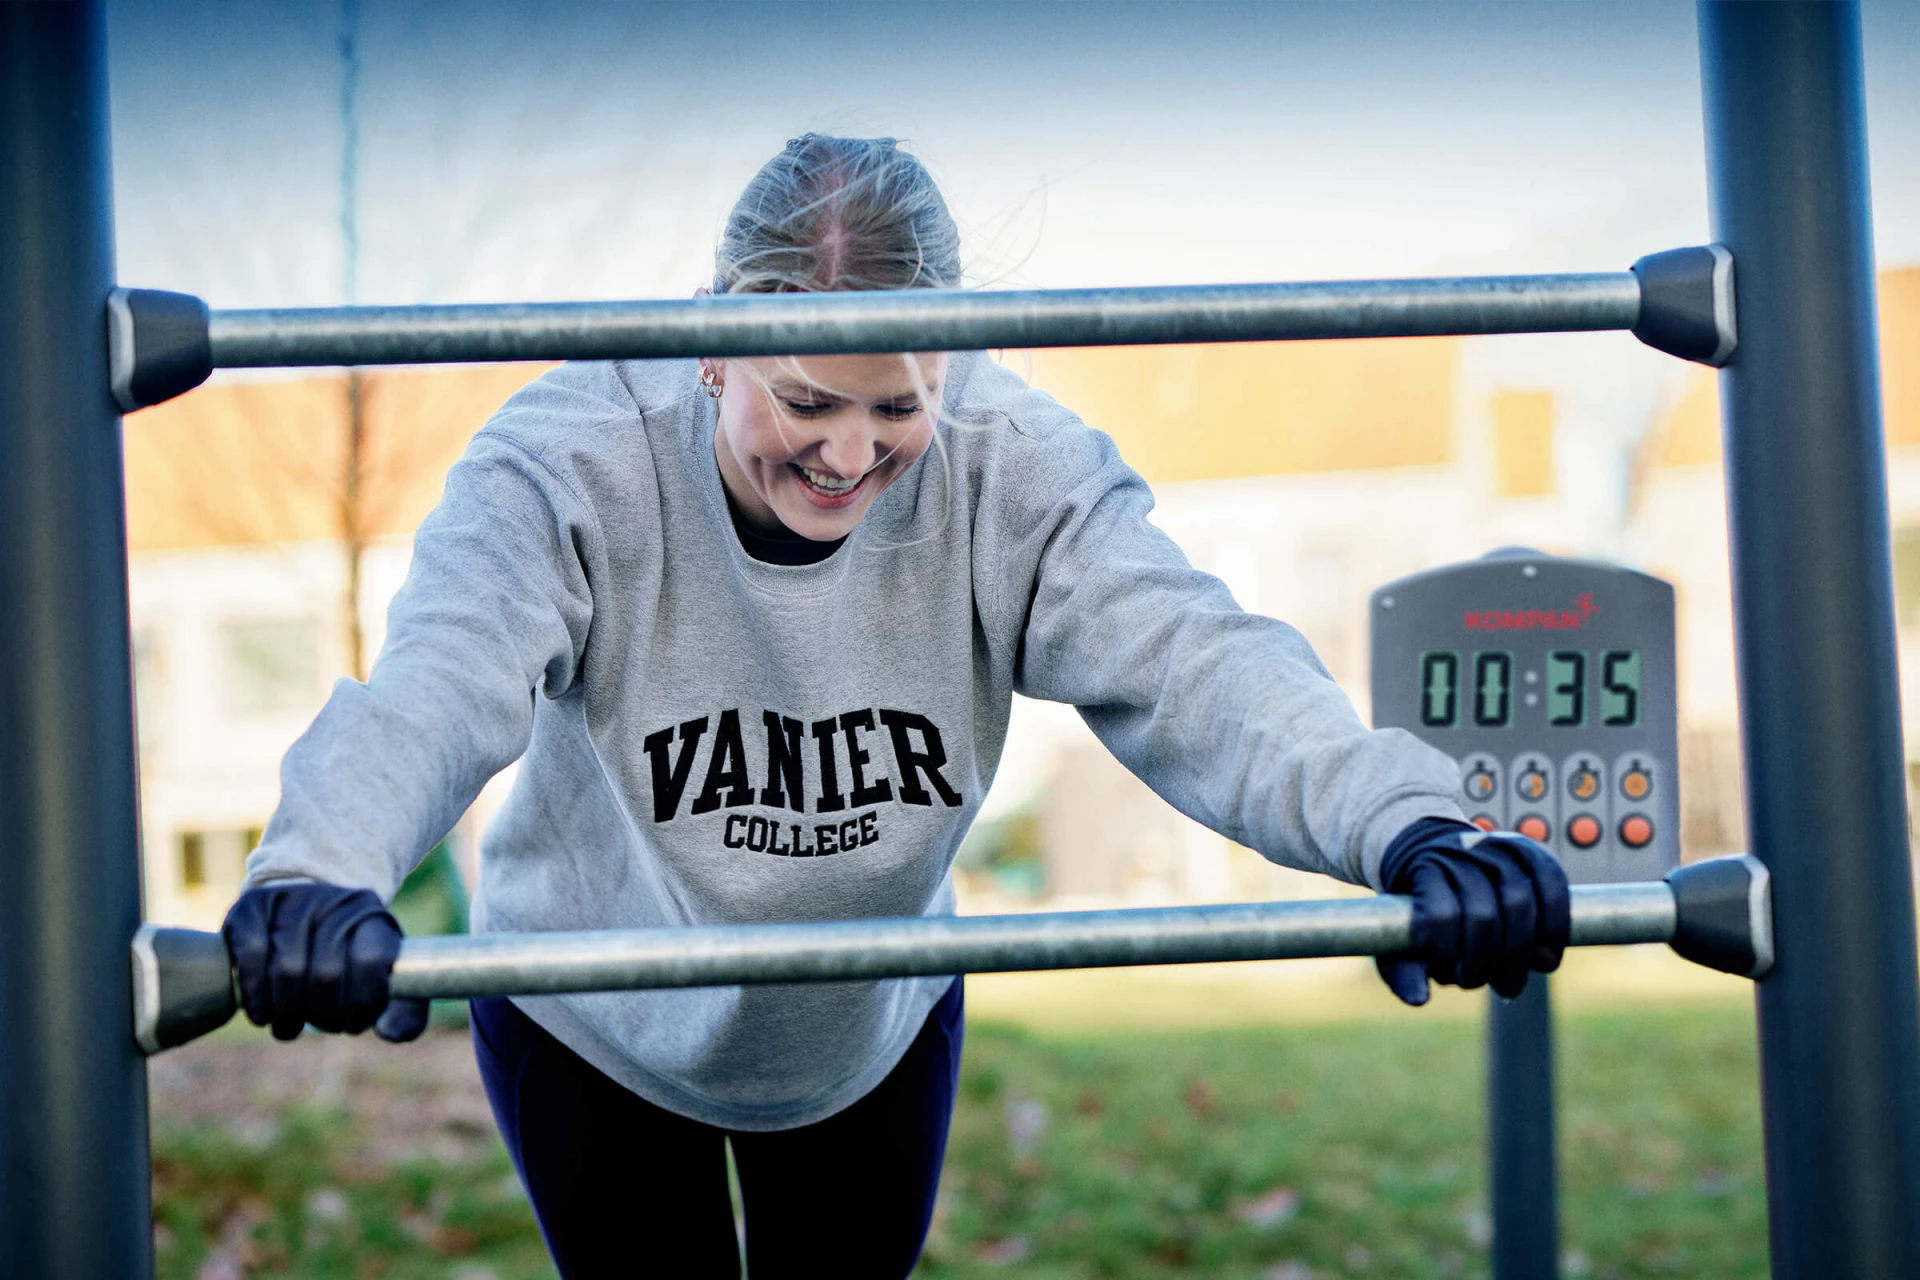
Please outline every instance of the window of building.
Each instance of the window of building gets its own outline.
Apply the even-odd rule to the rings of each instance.
[[[1896,614],[1899,626],[1920,626],[1920,526],[1906,526],[1893,530],[1893,567],[1896,602]]]
[[[179,832],[179,857],[178,862],[182,887],[190,889],[203,888],[207,881],[204,833],[197,831]]]
[[[259,842],[262,830],[257,827],[183,830],[177,833],[177,861],[180,884],[183,889],[235,893],[244,879],[246,858]]]
[[[237,716],[269,716],[311,710],[317,698],[319,682],[318,628],[311,618],[233,621],[220,628],[226,710]]]

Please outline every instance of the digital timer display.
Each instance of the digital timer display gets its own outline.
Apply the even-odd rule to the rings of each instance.
[[[1421,726],[1432,728],[1452,728],[1466,721],[1479,728],[1506,728],[1515,724],[1514,655],[1508,650],[1426,650],[1419,654],[1418,681]],[[1640,723],[1643,660],[1638,650],[1614,649],[1600,651],[1596,659],[1585,650],[1559,649],[1546,654],[1544,722],[1551,727],[1578,728],[1587,726],[1589,706],[1597,707],[1597,725],[1630,729]],[[1595,676],[1595,697],[1589,698],[1589,674]],[[1471,674],[1468,688],[1462,685],[1463,669]]]

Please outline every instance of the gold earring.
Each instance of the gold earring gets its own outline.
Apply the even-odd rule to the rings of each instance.
[[[701,365],[700,380],[710,398],[717,401],[723,393],[723,381],[711,365]]]

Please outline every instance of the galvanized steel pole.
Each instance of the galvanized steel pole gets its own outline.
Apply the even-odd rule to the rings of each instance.
[[[1855,1280],[1920,1276],[1920,1022],[1879,392],[1859,14],[1855,4],[1705,2],[1699,11],[1715,234],[1734,254],[1741,345],[1721,378],[1750,846],[1776,877],[1777,965],[1757,990],[1774,1276],[1787,1280],[1844,1275]]]
[[[1381,895],[1347,899],[992,916],[944,916],[414,938],[404,942],[392,972],[392,992],[400,997],[445,999],[773,983],[829,982],[966,973],[1382,954],[1415,946],[1411,898]],[[1680,955],[1722,971],[1755,977],[1772,964],[1770,891],[1764,868],[1750,857],[1740,856],[1695,863],[1658,882],[1574,886],[1572,891],[1570,946],[1669,942]],[[136,1041],[150,1053],[178,1046],[221,1025],[234,1015],[238,996],[231,958],[220,933],[143,925],[132,941]]]
[[[1490,1250],[1493,1280],[1552,1280],[1560,1274],[1555,1086],[1550,981],[1548,975],[1535,975],[1520,996],[1510,1002],[1493,993],[1488,996],[1487,1051],[1487,1121],[1490,1175],[1489,1195],[1493,1232]]]
[[[127,1019],[133,1014],[126,946],[139,922],[140,902],[119,421],[106,384],[105,299],[113,281],[104,15],[97,3],[0,4],[0,1276],[100,1280],[147,1276],[151,1267],[146,1080]]]
[[[516,360],[655,358],[1422,336],[1631,329],[1640,321],[1642,289],[1634,272],[1599,274],[1023,291],[885,291],[726,296],[654,301],[291,309],[211,312],[207,331],[212,367],[276,367]]]
[[[393,991],[400,996],[445,998],[771,982],[835,981],[960,973],[1379,954],[1412,945],[1412,905],[1408,898],[1384,895],[1349,899],[974,917],[939,917],[544,934],[524,933],[408,939],[393,970]],[[1656,883],[1576,887],[1574,945],[1600,945],[1670,940],[1677,929],[1676,900],[1666,884]]]

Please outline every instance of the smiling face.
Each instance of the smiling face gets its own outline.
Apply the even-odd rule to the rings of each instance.
[[[849,535],[884,488],[907,471],[931,444],[948,357],[943,353],[912,355],[856,355],[733,359],[708,363],[722,385],[715,440],[716,459],[727,491],[753,525],[771,531],[781,526],[812,540],[829,541]]]

